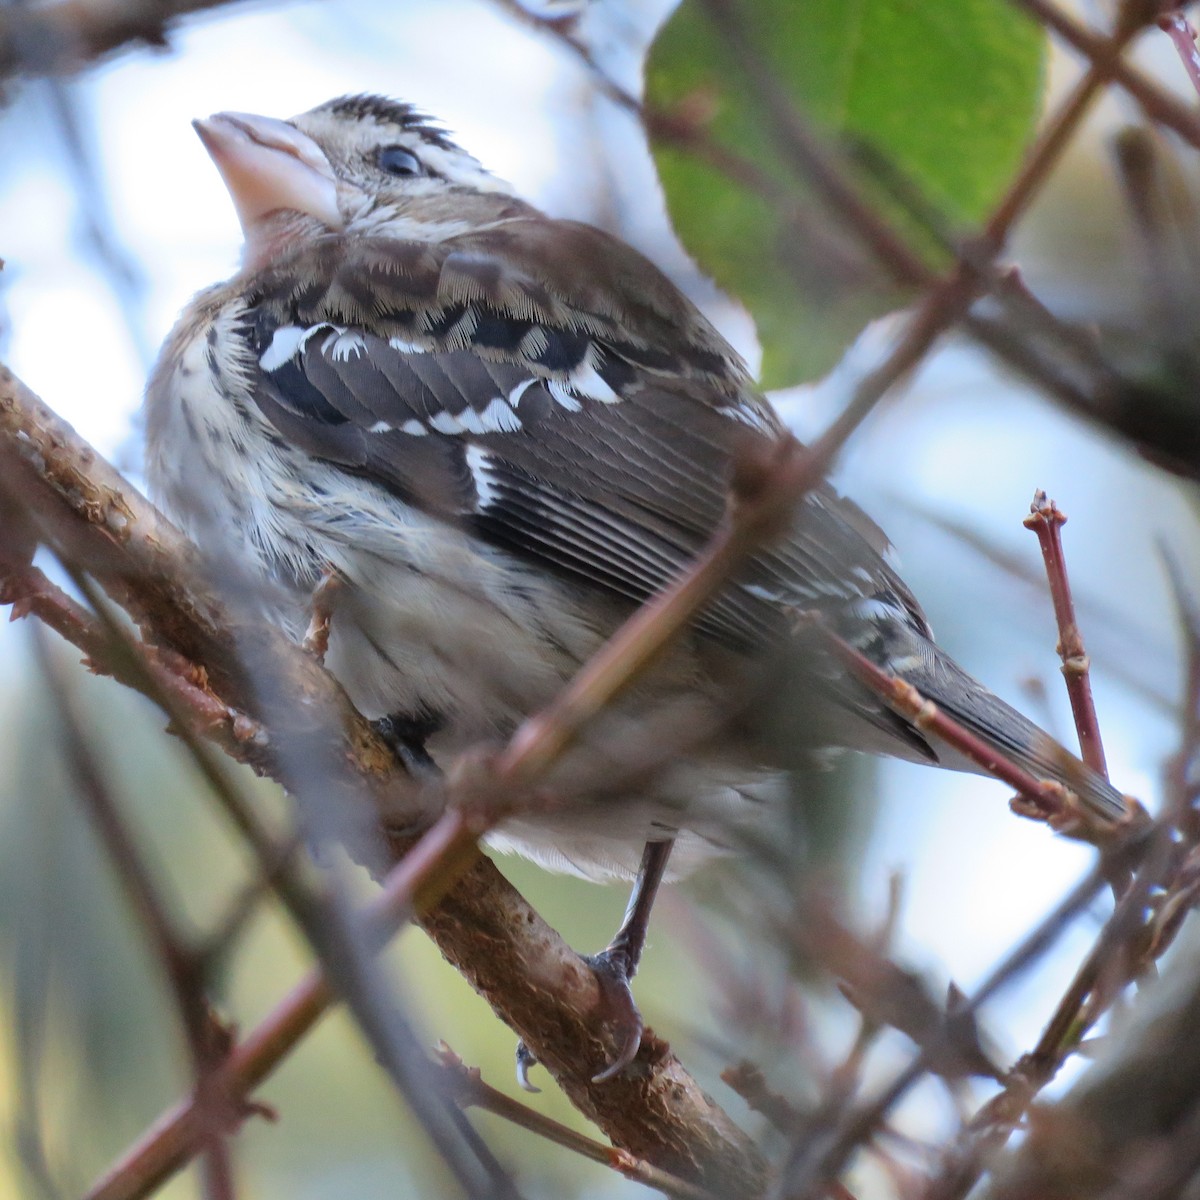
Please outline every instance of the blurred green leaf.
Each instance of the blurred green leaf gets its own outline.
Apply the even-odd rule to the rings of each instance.
[[[758,0],[738,6],[749,36],[778,80],[818,128],[864,149],[919,195],[950,229],[979,219],[997,199],[1034,131],[1041,104],[1045,41],[1042,31],[1004,0]],[[785,216],[751,184],[737,183],[678,143],[656,147],[657,162],[675,227],[683,242],[720,285],[745,302],[757,320],[764,351],[763,384],[773,387],[811,377],[828,368],[867,320],[903,301],[897,290],[881,288],[878,273],[836,221],[816,208],[776,154],[770,123],[699,4],[686,0],[656,40],[647,68],[647,97],[657,109],[701,117],[720,144],[747,159],[796,202]],[[916,246],[932,255],[882,187],[873,190],[884,214],[912,232]]]

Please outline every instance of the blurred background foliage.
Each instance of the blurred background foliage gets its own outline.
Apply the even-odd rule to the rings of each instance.
[[[938,215],[946,232],[956,232],[989,211],[1019,163],[1041,110],[1043,65],[1048,46],[1042,30],[1022,12],[994,0],[939,0],[918,6],[879,0],[850,4],[829,0],[762,0],[745,8],[748,53],[764,55],[783,91],[825,135],[869,151]],[[764,199],[761,182],[737,178],[687,144],[659,146],[655,156],[674,227],[688,248],[725,289],[750,307],[763,348],[762,382],[774,388],[815,378],[830,368],[868,319],[898,306],[905,297],[884,282],[795,180],[773,131],[775,123],[725,32],[700,5],[682,4],[653,43],[646,74],[648,100],[683,120],[700,123],[721,148],[751,163],[790,198],[783,210]],[[881,219],[896,224],[939,269],[949,260],[892,195],[866,172]]]
[[[14,84],[0,118],[1,348],[13,368],[99,447],[137,474],[136,406],[148,358],[189,294],[231,270],[238,242],[235,217],[186,120],[217,108],[290,114],[338,93],[372,90],[410,98],[446,119],[465,145],[550,211],[615,228],[668,269],[753,361],[759,349],[744,302],[757,322],[769,382],[812,381],[862,335],[830,379],[776,397],[798,433],[816,434],[843,403],[849,382],[890,333],[866,321],[903,299],[851,262],[837,227],[799,202],[795,226],[674,144],[657,149],[672,219],[699,269],[674,240],[637,125],[568,50],[487,0],[360,1],[223,10],[179,27],[167,53],[128,52],[73,80]],[[951,652],[996,690],[1024,704],[1062,736],[1070,726],[1055,684],[1054,633],[1032,539],[1018,525],[1035,486],[1046,486],[1072,516],[1066,535],[1115,776],[1127,789],[1153,801],[1162,759],[1173,747],[1179,652],[1155,541],[1170,543],[1194,579],[1200,570],[1192,494],[1051,407],[966,344],[952,340],[852,443],[837,476],[899,543],[907,576]],[[0,637],[0,831],[0,1106],[9,1152],[0,1162],[0,1195],[74,1195],[189,1084],[188,1062],[163,986],[76,796],[24,628]],[[1077,69],[1001,0],[841,3],[764,0],[747,6],[778,71],[826,132],[866,143],[917,186],[953,233],[987,211],[1032,133],[1046,87],[1057,96]],[[881,917],[892,867],[908,876],[899,951],[937,984],[971,985],[1086,868],[1088,854],[1008,815],[998,784],[846,759],[833,773],[800,782],[805,807],[780,818],[795,872],[822,879],[846,916],[868,928]],[[716,1076],[742,1053],[770,1063],[775,1085],[803,1097],[814,1052],[834,1061],[854,1034],[853,1016],[786,970],[765,926],[793,883],[747,862],[716,867],[663,897],[636,992],[646,1017],[739,1120],[751,1118]],[[454,1194],[349,1022],[335,1013],[262,1091],[280,1122],[251,1119],[235,1145],[241,1196],[310,1199]],[[173,908],[199,935],[222,917],[250,869],[157,713],[112,684],[75,672],[89,737]],[[1013,248],[1029,285],[1064,317],[1097,324],[1126,322],[1144,296],[1145,265],[1114,173],[1108,136],[1135,113],[1119,98],[1106,99]],[[687,0],[654,48],[648,80],[656,101],[696,120],[779,179],[751,92]],[[442,1037],[495,1086],[511,1089],[513,1038],[419,934],[405,934],[387,954],[389,972],[429,1044]],[[302,973],[306,956],[289,924],[267,900],[220,971],[216,1002],[241,1029],[250,1027]],[[504,871],[578,949],[601,947],[617,924],[625,895],[505,860]],[[634,1196],[643,1190],[483,1116],[476,1120],[534,1196]],[[666,0],[592,0],[583,27],[600,63],[628,89],[636,86],[641,51],[671,6]],[[985,1014],[1005,1056],[1028,1046],[1086,939],[1086,929]],[[952,1106],[933,1086],[915,1094],[900,1123],[914,1137],[944,1135]],[[1161,78],[1183,81],[1169,48],[1149,40],[1138,51]],[[541,1074],[537,1106],[574,1126],[581,1122]],[[872,1079],[903,1061],[907,1043],[894,1035],[872,1063]],[[283,823],[288,809],[272,788],[253,783],[264,807]],[[777,260],[809,254],[807,290]],[[887,1194],[882,1179],[856,1180],[860,1197]],[[191,1172],[163,1194],[198,1196]],[[1194,165],[1179,158],[1180,188],[1194,188]]]

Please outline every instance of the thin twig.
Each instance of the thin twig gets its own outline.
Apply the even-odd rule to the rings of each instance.
[[[33,566],[19,573],[0,572],[0,605],[11,605],[12,620],[32,615],[85,654],[84,664],[96,674],[108,676],[157,702],[165,695],[173,696],[181,711],[188,713],[190,727],[219,745],[231,758],[262,770],[264,765],[263,751],[269,741],[261,723],[223,703],[207,685],[202,672],[192,664],[166,650],[138,643],[136,656],[111,638],[101,621]]]
[[[1151,120],[1175,131],[1194,147],[1200,150],[1200,114],[1153,80],[1122,61],[1116,61],[1110,65],[1111,78],[1133,96]],[[1061,9],[1053,0],[1009,0],[1029,13],[1093,63],[1107,61],[1109,54],[1110,38],[1092,30]],[[1153,14],[1147,13],[1147,20],[1152,19]]]
[[[1034,1101],[1112,1003],[1123,986],[1144,968],[1142,950],[1148,943],[1146,916],[1147,900],[1153,888],[1161,886],[1170,857],[1169,826],[1159,825],[1141,870],[1117,906],[1056,1007],[1035,1048],[1021,1058],[1010,1074],[1003,1091],[984,1106],[967,1126],[961,1150],[953,1155],[922,1195],[922,1200],[960,1200],[974,1187],[990,1159],[1006,1144]],[[1142,944],[1129,952],[1137,940]]]
[[[808,1194],[839,1175],[847,1160],[858,1148],[867,1145],[897,1103],[930,1069],[934,1047],[928,1044],[873,1102],[852,1111],[827,1135],[796,1148],[771,1199]],[[1115,847],[1108,862],[1100,862],[995,968],[957,1011],[964,1018],[976,1014],[980,1007],[1048,949],[1077,914],[1085,908],[1105,885],[1110,870],[1131,863],[1141,853],[1147,836],[1144,831]]]
[[[443,1042],[436,1050],[436,1056],[445,1073],[448,1091],[462,1107],[476,1107],[500,1117],[544,1139],[592,1161],[613,1168],[626,1178],[679,1200],[716,1200],[714,1193],[671,1175],[642,1160],[590,1138],[552,1119],[485,1083],[478,1068],[469,1067]]]
[[[962,1134],[961,1144],[923,1194],[923,1200],[958,1200],[970,1191],[993,1156],[1002,1148],[1035,1099],[1127,983],[1154,962],[1170,944],[1185,915],[1200,895],[1200,863],[1193,841],[1197,835],[1185,772],[1177,771],[1177,764],[1194,755],[1200,742],[1200,624],[1191,619],[1185,591],[1176,590],[1189,653],[1181,725],[1181,747],[1168,772],[1170,804],[1156,828],[1145,862],[1064,994],[1034,1050],[1021,1059],[1004,1091],[976,1114]],[[1172,841],[1176,830],[1190,830],[1191,853],[1182,854]],[[1157,906],[1147,903],[1153,892],[1165,893]],[[1180,587],[1172,566],[1172,583]]]
[[[1197,46],[1197,33],[1182,11],[1158,18],[1158,25],[1168,36],[1178,52],[1180,60],[1189,79],[1196,91],[1200,94],[1200,50]]]
[[[1113,822],[1080,803],[1078,798],[1060,783],[1038,779],[942,711],[936,704],[925,699],[913,685],[885,671],[823,624],[821,629],[834,651],[857,677],[918,728],[935,734],[990,774],[1014,789],[1023,803],[1013,808],[1023,815],[1046,821],[1056,830],[1102,844],[1125,837],[1129,830],[1140,825],[1144,817],[1140,807],[1128,803],[1125,819]]]
[[[110,793],[102,771],[88,743],[81,718],[64,673],[47,650],[43,636],[36,639],[42,671],[62,723],[65,757],[80,796],[108,852],[118,881],[145,932],[146,938],[169,986],[192,1059],[195,1078],[194,1095],[199,1146],[205,1161],[206,1195],[212,1200],[231,1200],[234,1194],[232,1168],[227,1137],[244,1114],[214,1082],[215,1071],[228,1048],[228,1032],[216,1022],[206,999],[200,960],[184,935],[176,929],[148,869]]]
[[[721,1080],[744,1100],[749,1108],[765,1117],[777,1131],[790,1134],[799,1128],[804,1118],[802,1112],[784,1096],[770,1088],[760,1067],[750,1061],[743,1061],[721,1071]]]
[[[1083,761],[1102,776],[1109,778],[1101,732],[1092,694],[1090,676],[1090,663],[1078,624],[1061,539],[1061,528],[1068,518],[1043,491],[1038,490],[1023,524],[1037,535],[1042,554],[1059,632],[1058,647]]]
[[[222,1091],[232,1099],[245,1099],[260,1085],[339,997],[321,970],[312,970],[261,1024],[235,1046],[215,1074]],[[142,1140],[132,1148],[89,1191],[85,1200],[131,1200],[148,1195],[185,1164],[196,1149],[200,1131],[198,1106],[193,1096],[163,1115]],[[380,946],[409,911],[413,899],[427,883],[431,864],[436,868],[445,853],[474,854],[475,838],[461,814],[451,811],[422,840],[417,851],[401,862],[389,876],[384,888],[368,909],[364,926],[373,945]]]

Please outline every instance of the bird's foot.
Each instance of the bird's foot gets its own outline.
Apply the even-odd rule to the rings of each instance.
[[[600,985],[603,1018],[608,1026],[615,1031],[618,1051],[607,1067],[592,1078],[594,1083],[601,1083],[613,1079],[634,1061],[641,1044],[644,1022],[633,996],[630,982],[635,969],[623,947],[611,946],[596,954],[585,958],[593,970]]]
[[[337,597],[346,582],[333,566],[328,565],[311,596],[310,619],[302,645],[320,663],[324,664]]]
[[[440,717],[423,714],[415,717],[397,713],[370,722],[381,738],[386,741],[412,778],[418,782],[431,782],[441,778],[441,770],[426,748],[425,741],[441,727]]]
[[[628,952],[621,945],[612,945],[595,955],[584,956],[583,961],[590,966],[599,984],[600,998],[599,1020],[614,1033],[617,1051],[607,1066],[591,1078],[593,1083],[604,1083],[616,1077],[634,1061],[641,1045],[644,1022],[633,996],[630,984],[633,972]],[[539,1061],[523,1040],[518,1043],[516,1054],[516,1075],[519,1086],[526,1091],[534,1093],[541,1091],[529,1081],[529,1069]]]

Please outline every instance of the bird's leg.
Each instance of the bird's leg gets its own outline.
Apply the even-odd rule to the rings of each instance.
[[[442,722],[440,715],[423,711],[417,714],[396,713],[374,720],[372,724],[376,731],[388,744],[411,776],[418,781],[429,781],[441,777],[440,769],[426,748],[426,740],[441,728]]]
[[[645,943],[651,912],[674,842],[670,840],[648,842],[645,847],[621,926],[606,948],[588,959],[592,965],[618,975],[627,982],[633,978],[637,970]]]
[[[328,566],[312,593],[310,619],[302,644],[305,649],[323,664],[328,647],[330,631],[337,595],[345,581],[333,566]]]
[[[603,1082],[615,1077],[634,1060],[640,1046],[644,1023],[632,994],[630,982],[636,973],[644,947],[652,908],[674,843],[673,839],[647,842],[621,926],[605,950],[585,958],[595,973],[601,989],[607,1020],[617,1027],[620,1037],[620,1049],[611,1063],[593,1078],[593,1082]],[[537,1060],[522,1040],[518,1045],[516,1054],[518,1083],[527,1091],[539,1091],[528,1080],[528,1070]]]

